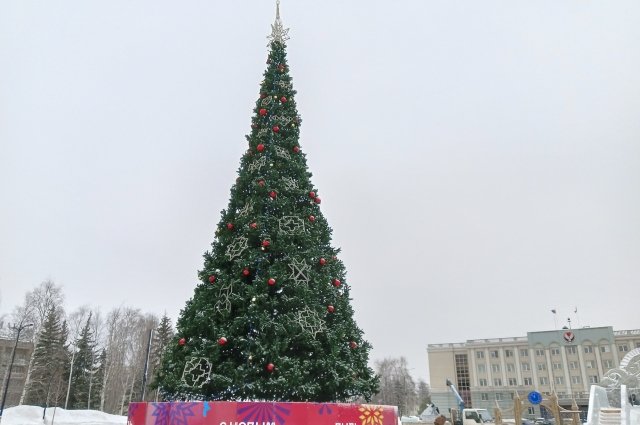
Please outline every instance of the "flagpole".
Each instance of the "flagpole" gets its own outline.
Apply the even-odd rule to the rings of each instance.
[[[552,309],[551,311],[553,315],[554,319],[554,329],[557,330],[558,328],[557,320],[556,309]]]
[[[577,305],[574,309],[574,312],[578,328],[582,327],[581,326],[578,314],[578,312]]]

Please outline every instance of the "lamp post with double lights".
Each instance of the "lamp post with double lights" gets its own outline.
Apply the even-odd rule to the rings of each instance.
[[[0,423],[1,421],[5,403],[9,385],[13,365],[21,331],[28,327],[35,325],[33,323],[24,324],[13,328],[13,329],[17,330],[17,333],[13,350],[11,359],[9,365],[6,379],[4,389],[2,400],[0,404]]]

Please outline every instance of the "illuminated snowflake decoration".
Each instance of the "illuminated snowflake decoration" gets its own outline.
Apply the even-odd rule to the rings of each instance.
[[[302,310],[297,312],[294,317],[294,321],[301,327],[303,331],[310,334],[314,337],[319,333],[326,331],[326,327],[325,324],[317,313],[307,307]]]
[[[304,220],[299,217],[295,216],[284,216],[278,220],[279,226],[279,230],[281,233],[290,234],[298,232],[304,232],[305,230],[304,224]]]
[[[383,425],[383,408],[379,406],[362,405],[358,410],[359,410],[361,414],[358,418],[362,421],[361,425]]]
[[[182,382],[188,386],[194,388],[200,388],[209,380],[211,372],[211,363],[206,358],[198,357],[192,357],[186,362],[182,377]]]
[[[311,266],[303,260],[298,261],[298,260],[292,258],[292,262],[288,266],[291,270],[291,274],[289,277],[297,283],[308,283],[310,279],[309,274],[311,270]]]
[[[223,309],[229,313],[231,312],[231,303],[230,298],[233,293],[233,284],[230,282],[221,287],[220,294],[219,298],[214,307],[218,310],[222,311]]]
[[[258,132],[259,135],[265,135],[267,134],[269,130],[266,128],[261,128]]]
[[[252,162],[248,167],[249,172],[253,172],[258,171],[264,166],[266,165],[266,158],[265,156],[261,156],[260,158]]]
[[[245,236],[240,236],[233,241],[226,249],[226,255],[229,260],[232,260],[240,256],[244,250],[248,248],[248,238],[244,237]]]
[[[275,147],[276,154],[277,156],[287,160],[291,159],[291,157],[289,153],[285,148],[278,146]]]
[[[287,81],[282,80],[277,83],[281,88],[286,89],[287,89],[291,87],[291,84]]]
[[[282,184],[285,189],[292,190],[298,189],[298,185],[297,181],[294,178],[286,176],[282,178]]]
[[[253,208],[253,202],[249,199],[242,208],[238,210],[238,214],[237,214],[239,218],[247,216],[252,212]]]
[[[272,102],[272,98],[270,96],[266,96],[268,97],[263,98],[261,102],[261,105],[265,107],[270,105]]]
[[[275,23],[271,25],[272,29],[272,33],[266,37],[272,42],[278,42],[283,43],[289,39],[288,33],[289,29],[285,29],[283,25],[282,21],[280,17],[279,6],[280,2],[281,1],[277,0],[276,18],[274,22]]]
[[[287,116],[283,116],[275,115],[272,117],[272,121],[286,126],[286,125],[290,123],[293,119]]]

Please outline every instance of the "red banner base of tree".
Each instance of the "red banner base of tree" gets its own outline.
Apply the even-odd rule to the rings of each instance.
[[[363,404],[323,403],[249,402],[166,402],[162,403],[133,403],[129,404],[128,425],[398,425],[397,410],[396,406],[386,406]]]

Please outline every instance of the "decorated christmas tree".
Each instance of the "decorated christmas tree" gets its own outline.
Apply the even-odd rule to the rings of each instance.
[[[348,401],[357,398],[369,399],[376,390],[377,378],[368,365],[369,344],[355,322],[344,265],[338,257],[339,250],[331,247],[331,230],[321,211],[321,197],[313,184],[299,140],[300,117],[296,109],[295,94],[286,59],[287,29],[283,29],[278,7],[270,38],[268,64],[253,114],[247,152],[242,156],[238,178],[232,188],[228,207],[223,211],[211,249],[204,254],[204,267],[199,273],[200,282],[178,318],[176,338],[166,351],[157,377],[160,388],[168,399],[307,401]]]

